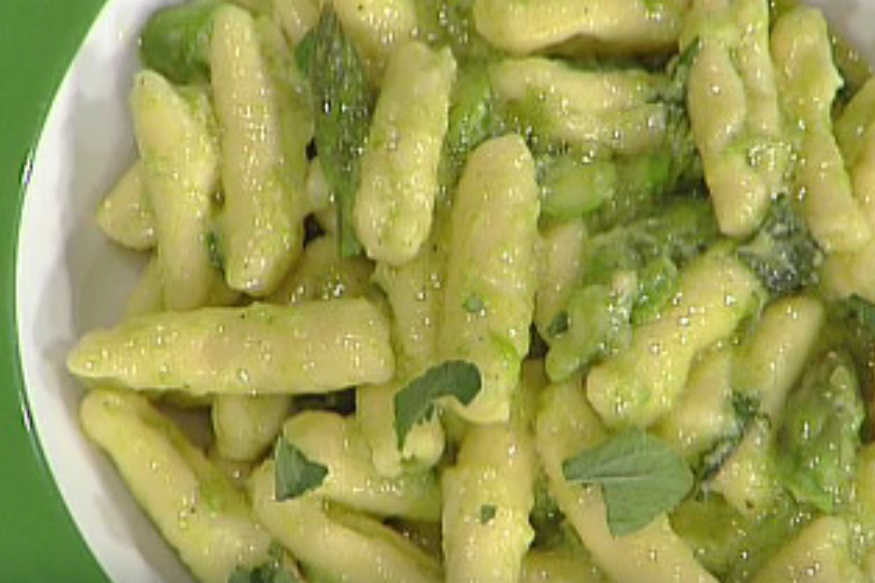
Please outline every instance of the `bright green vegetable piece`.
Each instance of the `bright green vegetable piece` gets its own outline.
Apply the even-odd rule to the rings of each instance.
[[[218,394],[278,394],[325,393],[364,383],[388,382],[394,371],[394,358],[390,342],[388,325],[379,310],[368,302],[360,299],[307,303],[292,307],[257,304],[244,308],[206,308],[189,312],[152,314],[126,321],[115,328],[86,335],[68,356],[68,367],[73,374],[92,384],[109,384],[140,390],[180,390],[193,395]]]
[[[547,331],[546,339],[551,347],[547,357],[547,371],[554,381],[564,380],[583,366],[616,353],[628,345],[632,324],[641,325],[655,318],[674,295],[678,284],[678,265],[682,265],[698,254],[716,235],[716,224],[709,205],[705,201],[692,199],[674,204],[656,215],[592,238],[586,246],[582,261],[580,287],[570,295],[566,309],[558,315]]]
[[[489,80],[487,65],[479,63],[466,63],[458,70],[451,100],[447,133],[444,145],[444,154],[441,161],[441,183],[446,188],[452,188],[458,180],[462,168],[469,154],[485,141],[502,133],[505,123],[498,111],[498,105]]]
[[[824,512],[829,513],[850,496],[849,489],[855,469],[857,451],[860,445],[860,431],[865,413],[854,365],[846,354],[830,351],[809,367],[796,391],[790,394],[778,434],[778,464],[781,475],[788,488],[800,502],[811,504]]]
[[[145,68],[155,70],[176,84],[183,84],[210,81],[210,46],[215,14],[222,5],[221,0],[196,0],[158,10],[152,15],[140,35],[140,57]]]
[[[316,29],[309,70],[316,127],[315,140],[323,171],[337,202],[340,255],[349,256],[358,254],[362,249],[353,228],[354,198],[359,181],[360,156],[368,135],[373,105],[372,93],[364,66],[356,49],[345,34],[333,9],[325,8]]]
[[[549,161],[541,170],[539,180],[542,192],[542,213],[548,217],[566,220],[591,213],[613,197],[618,187],[618,173],[615,164],[605,161],[592,161],[582,162],[566,155]]]
[[[817,269],[822,259],[822,253],[810,233],[803,219],[796,214],[789,199],[784,195],[774,200],[760,229],[754,237],[738,249],[739,259],[758,275],[766,289],[774,295],[785,295],[797,292],[816,283],[818,278]]]
[[[611,287],[597,284],[578,289],[571,295],[566,308],[557,318],[566,318],[563,331],[561,319],[556,321],[551,332],[555,332],[546,360],[547,375],[556,382],[569,378],[582,366],[596,359],[615,353],[628,346],[631,336],[630,324],[633,296],[636,281],[633,274],[631,277],[622,277]]]

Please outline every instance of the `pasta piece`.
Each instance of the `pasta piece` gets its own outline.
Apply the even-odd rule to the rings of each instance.
[[[415,0],[330,0],[345,32],[351,39],[366,62],[371,73],[371,78],[378,81],[382,76],[382,71],[391,54],[400,43],[413,38],[418,25]]]
[[[550,386],[542,396],[541,405],[536,424],[536,440],[537,450],[548,478],[550,492],[598,566],[616,583],[665,583],[681,581],[693,583],[717,583],[716,579],[697,562],[690,548],[673,532],[667,519],[664,515],[637,532],[621,537],[614,537],[608,528],[602,494],[595,488],[569,484],[564,478],[562,467],[564,461],[584,449],[597,445],[606,436],[603,427],[575,381]]]
[[[288,105],[294,101],[289,87],[282,84],[271,55],[253,18],[243,10],[227,5],[216,13],[211,49],[212,86],[218,117],[222,127],[222,178],[225,194],[225,205],[221,220],[226,279],[232,288],[257,296],[269,295],[279,284],[301,251],[303,240],[303,216],[306,209],[304,182],[306,171],[306,121]]]
[[[736,421],[732,409],[732,393],[733,387],[731,383],[732,351],[724,347],[707,352],[691,369],[682,397],[673,411],[655,426],[655,433],[667,443],[671,445],[689,462],[698,462],[701,456],[721,438],[730,433]]]
[[[658,101],[659,78],[642,71],[582,71],[560,62],[542,58],[530,58],[519,60],[505,60],[490,69],[491,83],[500,101],[508,106],[533,128],[534,133],[555,141],[579,147],[585,151],[596,148],[627,154],[639,154],[662,146],[665,136],[668,109]]]
[[[534,537],[528,518],[534,503],[535,458],[530,436],[525,425],[513,424],[509,426],[475,426],[467,433],[455,466],[443,472],[443,545],[447,580],[457,582],[512,582],[520,580],[523,559]]]
[[[162,313],[129,320],[110,330],[92,332],[84,337],[68,356],[68,367],[73,374],[92,384],[110,384],[138,390],[179,390],[192,395],[221,394],[280,394],[325,393],[364,383],[387,382],[395,372],[387,322],[379,310],[365,300],[338,300],[334,302],[312,302],[291,307],[257,304],[244,308],[207,308],[185,313]]]
[[[604,583],[604,577],[593,564],[577,551],[552,550],[532,550],[526,556],[523,563],[523,569],[520,583]]]
[[[125,308],[125,317],[129,318],[164,311],[161,265],[156,258],[152,257],[140,276],[139,281],[127,301]]]
[[[377,103],[368,141],[361,159],[361,180],[355,199],[354,215],[357,233],[369,257],[394,265],[401,265],[414,258],[430,233],[435,203],[439,188],[438,169],[445,135],[447,131],[450,100],[456,65],[450,50],[433,51],[422,43],[411,41],[396,50],[389,61],[384,78],[382,91]]]
[[[783,408],[787,394],[801,375],[821,335],[826,316],[825,308],[820,301],[809,297],[800,296],[779,300],[770,304],[760,317],[752,337],[743,345],[733,366],[733,387],[740,392],[756,396],[762,411],[776,422]]]
[[[276,304],[292,305],[307,301],[362,297],[370,287],[370,279],[373,272],[373,264],[363,257],[341,257],[338,251],[338,243],[335,237],[328,235],[312,241],[308,244],[293,271],[270,297],[269,301]]]
[[[309,495],[281,502],[275,500],[274,462],[268,461],[255,471],[249,483],[249,490],[256,516],[275,539],[292,552],[304,564],[305,571],[317,573],[317,580],[344,580],[359,583],[438,583],[443,580],[438,563],[405,538],[373,519],[329,508],[317,497]]]
[[[853,194],[851,182],[832,131],[831,106],[842,81],[833,61],[827,26],[820,12],[810,8],[800,7],[783,15],[775,24],[772,36],[772,53],[777,64],[777,78],[783,106],[793,125],[799,128],[796,137],[800,157],[798,182],[804,198],[802,208],[813,235],[820,245],[828,252],[851,252],[859,250],[872,237],[872,229]]]
[[[587,236],[585,227],[581,221],[573,221],[549,228],[543,235],[543,271],[540,277],[536,299],[534,320],[540,335],[549,342],[556,335],[550,331],[556,318],[567,304],[578,283],[582,268],[582,260],[584,245]]]
[[[688,4],[688,0],[670,0],[658,3],[648,3],[637,0],[541,0],[534,2],[527,0],[475,0],[474,13],[477,31],[496,47],[512,53],[521,54],[535,52],[573,39],[595,47],[615,51],[656,51],[670,49],[680,33],[684,13]]]
[[[867,580],[852,559],[849,550],[851,536],[847,524],[841,517],[825,516],[815,520],[773,556],[760,571],[753,576],[751,583],[831,583],[839,581],[849,583],[862,583]]]
[[[396,378],[387,385],[360,387],[357,393],[357,416],[364,436],[370,448],[374,464],[380,474],[389,477],[396,477],[406,470],[414,471],[432,467],[439,461],[444,451],[445,437],[440,420],[433,418],[414,425],[399,450],[395,428],[395,396],[410,381],[424,372],[436,359],[437,326],[442,295],[444,259],[436,243],[428,241],[413,260],[400,267],[379,263],[374,275],[374,282],[385,292],[392,311],[392,336],[397,359]]]
[[[191,309],[206,305],[213,289],[221,285],[221,276],[212,263],[208,243],[208,233],[213,195],[218,186],[219,154],[215,138],[211,133],[204,118],[209,116],[209,107],[206,96],[201,93],[188,93],[188,101],[157,73],[146,71],[137,75],[131,97],[132,116],[143,166],[143,177],[154,212],[157,241],[157,259],[160,265],[164,305],[169,309]]]
[[[696,260],[682,271],[675,300],[657,320],[635,327],[629,348],[592,369],[586,383],[587,394],[594,408],[609,426],[628,425],[648,426],[659,420],[675,406],[681,394],[694,358],[704,348],[731,335],[740,321],[758,305],[762,291],[754,275],[731,255],[720,249],[715,249]]]
[[[424,521],[437,521],[440,516],[441,503],[440,486],[433,472],[407,473],[391,479],[379,476],[371,462],[367,445],[354,418],[344,418],[336,414],[324,412],[305,412],[292,417],[283,428],[284,437],[298,448],[306,457],[327,467],[329,471],[325,480],[317,491],[319,495],[350,508],[381,516],[389,516]]]
[[[272,0],[273,16],[275,21],[279,23],[289,41],[293,45],[298,45],[308,32],[314,28],[318,21],[322,2],[318,0]]]
[[[251,396],[245,395],[218,395],[214,400],[211,411],[212,424],[216,441],[215,445],[220,456],[228,460],[246,462],[256,461],[274,442],[281,429],[283,424],[291,409],[292,402],[291,397],[284,395]]]
[[[774,70],[769,51],[769,8],[767,0],[696,0],[680,43],[683,48],[698,42],[696,58],[690,70],[688,84],[688,107],[694,138],[702,157],[706,179],[722,233],[734,237],[745,237],[753,233],[766,215],[772,197],[784,190],[789,151],[781,121]]]
[[[94,390],[86,395],[81,404],[80,414],[84,432],[111,457],[132,493],[165,538],[178,552],[183,561],[200,581],[207,583],[226,583],[236,567],[253,567],[268,560],[272,537],[253,519],[245,498],[186,438],[170,421],[159,413],[140,395],[103,390]]]
[[[466,420],[483,423],[506,421],[510,416],[510,402],[519,378],[520,363],[528,351],[537,275],[537,224],[539,204],[533,159],[521,137],[510,135],[489,141],[477,148],[469,159],[460,182],[451,213],[449,251],[442,320],[438,338],[438,353],[441,360],[464,359],[477,364],[483,379],[482,389],[472,404],[458,411]]]
[[[156,243],[155,224],[155,217],[144,189],[142,162],[137,160],[125,173],[99,205],[96,216],[97,223],[106,236],[115,242],[134,250],[145,251],[154,247]]]
[[[820,337],[825,311],[819,301],[804,297],[781,300],[770,305],[763,314],[753,335],[740,350],[733,365],[733,387],[742,395],[752,396],[759,407],[758,416],[738,447],[724,463],[712,481],[710,488],[719,493],[739,512],[745,515],[753,515],[769,507],[781,490],[771,449],[775,441],[775,433],[789,392],[799,378]]]
[[[856,163],[866,135],[869,129],[875,121],[875,78],[872,78],[857,92],[835,123],[834,131],[837,142],[848,167],[853,167]]]

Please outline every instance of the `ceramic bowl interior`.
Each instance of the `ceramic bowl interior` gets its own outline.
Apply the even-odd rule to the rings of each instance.
[[[137,32],[151,11],[172,0],[109,0],[81,47],[55,99],[34,156],[21,224],[16,287],[19,339],[28,405],[51,472],[81,533],[111,580],[129,583],[160,581],[192,581],[188,574],[135,503],[107,460],[86,443],[78,428],[76,410],[82,391],[67,374],[64,365],[66,352],[84,332],[116,322],[144,260],[109,244],[101,235],[93,219],[96,203],[133,159],[134,151],[127,97],[136,62]],[[870,0],[819,0],[833,23],[860,51],[875,62],[875,3]]]

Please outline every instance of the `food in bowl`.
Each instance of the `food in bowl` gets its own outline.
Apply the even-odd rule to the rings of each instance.
[[[69,370],[89,387],[80,407],[83,430],[112,459],[134,496],[192,573],[202,581],[718,581],[863,581],[872,569],[875,495],[869,430],[875,289],[871,280],[875,222],[869,195],[874,86],[830,35],[824,16],[816,9],[758,1],[629,3],[453,1],[337,3],[324,7],[298,0],[233,3],[205,0],[169,7],[153,15],[141,34],[142,71],[134,78],[130,104],[139,156],[99,209],[98,222],[109,238],[151,256],[119,325],[87,334],[68,356]],[[209,420],[207,440],[177,421],[180,409]]]

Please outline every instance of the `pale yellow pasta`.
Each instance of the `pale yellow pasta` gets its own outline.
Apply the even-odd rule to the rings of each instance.
[[[281,430],[283,423],[290,412],[292,403],[291,397],[284,395],[250,396],[245,395],[219,395],[214,398],[211,410],[211,417],[216,449],[221,457],[233,461],[250,462],[258,460],[262,455],[274,442]]]
[[[141,251],[153,248],[156,242],[155,225],[155,217],[144,189],[142,163],[138,160],[128,169],[101,202],[96,213],[97,224],[110,239],[126,247]]]
[[[802,373],[805,365],[815,348],[825,319],[824,308],[818,300],[802,297],[777,301],[770,305],[764,313],[753,335],[739,351],[733,364],[733,387],[739,394],[752,396],[758,404],[762,416],[756,419],[738,447],[720,468],[711,485],[713,490],[721,494],[739,513],[751,515],[768,507],[781,491],[771,449],[775,442],[776,429],[780,421],[787,395]]]
[[[546,138],[585,149],[604,149],[626,154],[638,154],[660,147],[665,139],[667,108],[654,99],[660,83],[659,79],[640,70],[608,72],[578,70],[565,63],[537,57],[527,59],[502,61],[490,69],[491,83],[500,101],[516,112]]]
[[[706,179],[721,231],[731,237],[745,237],[753,233],[765,216],[771,199],[786,187],[784,174],[789,160],[789,146],[784,137],[769,43],[769,8],[767,0],[694,0],[692,12],[687,21],[680,46],[696,51],[688,82],[688,110],[695,140],[701,154]]]
[[[249,490],[256,516],[275,539],[292,552],[303,564],[306,570],[337,580],[355,581],[359,583],[437,583],[443,580],[439,564],[411,542],[374,519],[358,516],[328,507],[319,498],[307,495],[283,502],[275,501],[275,467],[271,460],[255,471],[249,483]]]
[[[85,336],[69,355],[67,363],[70,371],[85,382],[156,391],[180,390],[192,395],[223,394],[280,394],[325,393],[364,383],[382,383],[392,378],[395,362],[390,343],[388,325],[380,311],[365,299],[351,299],[332,302],[310,302],[291,307],[257,304],[244,308],[206,308],[189,312],[151,314],[125,321],[113,329],[93,332]]]
[[[514,423],[506,426],[473,426],[464,438],[455,466],[444,471],[442,476],[443,504],[442,525],[446,580],[462,583],[519,581],[521,575],[523,559],[534,537],[528,518],[534,504],[533,493],[536,465],[532,440],[526,425]]]
[[[272,538],[254,519],[245,497],[193,446],[173,423],[155,410],[142,395],[102,390],[88,392],[81,405],[80,415],[83,428],[87,435],[111,457],[132,493],[161,532],[196,576],[205,583],[226,583],[237,567],[253,567],[267,561]]]
[[[208,232],[212,209],[212,198],[219,184],[219,152],[216,140],[197,108],[207,109],[206,96],[200,93],[190,93],[187,101],[168,81],[156,73],[145,71],[137,76],[130,100],[135,131],[142,160],[143,178],[155,216],[157,243],[157,259],[161,271],[163,304],[169,309],[189,309],[206,305],[213,290],[222,284],[220,274],[212,264],[208,244]]]
[[[284,33],[293,45],[297,45],[304,37],[317,23],[320,15],[321,4],[320,0],[271,0],[273,14],[276,21],[282,28]]]
[[[125,308],[125,317],[129,318],[162,311],[164,308],[161,267],[157,259],[152,257],[141,274],[139,280],[127,301]]]
[[[411,429],[402,447],[398,446],[394,425],[395,414],[394,397],[411,380],[426,370],[436,359],[437,324],[440,314],[445,261],[437,243],[428,240],[413,260],[400,267],[379,263],[374,274],[374,281],[385,293],[392,312],[392,337],[397,359],[396,378],[387,385],[360,387],[357,391],[357,416],[370,449],[375,467],[382,475],[393,477],[400,475],[404,470],[430,468],[436,464],[444,452],[445,438],[440,420],[434,418],[418,424]]]
[[[306,131],[305,123],[297,123],[281,101],[289,92],[272,73],[255,20],[243,10],[226,5],[216,14],[211,47],[212,85],[217,114],[222,126],[222,179],[226,198],[221,220],[226,279],[232,288],[257,296],[268,295],[278,286],[300,252],[303,241],[303,229],[305,162],[305,142],[299,134]],[[294,151],[286,145],[287,136],[293,136],[298,143]]]
[[[850,542],[851,534],[848,526],[844,519],[832,516],[825,516],[817,519],[805,528],[791,541],[776,553],[758,573],[751,579],[751,583],[831,583],[840,581],[844,583],[863,583],[868,580],[853,561],[850,552]]]
[[[691,370],[684,389],[684,393],[672,413],[657,424],[653,432],[674,448],[690,462],[694,462],[720,439],[732,431],[735,423],[735,418],[732,408],[732,351],[726,347],[719,347],[708,352],[699,359]]]
[[[813,9],[801,7],[784,14],[775,24],[771,42],[773,56],[777,64],[777,77],[783,108],[796,128],[795,137],[799,156],[798,181],[803,199],[802,207],[810,229],[821,246],[829,252],[851,252],[859,250],[872,237],[872,229],[853,194],[851,182],[832,131],[831,108],[836,93],[841,86],[842,80],[833,62],[826,22],[821,13]]]
[[[605,46],[617,51],[644,51],[670,48],[680,33],[684,12],[688,4],[688,0],[672,0],[650,4],[637,0],[540,0],[536,2],[529,0],[475,0],[474,16],[478,32],[498,48],[517,54],[531,53],[570,41],[575,41],[581,45]]]
[[[483,143],[470,157],[462,176],[451,213],[449,251],[443,308],[438,339],[438,354],[442,360],[465,359],[477,365],[483,378],[483,385],[475,400],[468,406],[459,408],[459,413],[469,421],[481,423],[506,421],[510,418],[511,400],[519,378],[520,364],[528,351],[536,285],[537,224],[539,205],[534,165],[531,154],[522,139],[514,134]]]
[[[700,257],[681,273],[676,300],[669,305],[659,319],[639,326],[633,330],[631,344],[628,348],[593,368],[587,377],[586,390],[590,401],[605,423],[611,426],[635,425],[648,427],[669,413],[678,402],[694,359],[700,351],[721,340],[727,339],[745,316],[755,308],[762,292],[759,283],[752,273],[730,254],[721,249],[716,249]]]
[[[543,232],[542,254],[542,271],[539,277],[539,284],[536,299],[534,321],[541,336],[551,341],[550,327],[566,305],[578,282],[582,266],[582,256],[587,234],[582,221],[571,221],[551,228]]]
[[[392,516],[424,521],[436,521],[440,515],[441,504],[440,485],[434,472],[428,471],[406,473],[394,478],[386,478],[379,475],[371,462],[367,446],[357,422],[353,417],[345,418],[333,413],[323,412],[303,412],[290,418],[282,429],[284,438],[300,450],[307,458],[322,464],[328,468],[328,475],[317,491],[319,495],[348,507],[380,516]]]
[[[447,131],[451,93],[457,65],[450,50],[434,51],[418,41],[410,41],[399,47],[389,59],[371,127],[369,139],[361,158],[361,179],[355,199],[354,215],[357,234],[369,258],[395,265],[401,265],[413,259],[431,232],[435,203],[439,189],[438,173],[444,138]]]
[[[855,95],[835,121],[834,132],[845,161],[847,167],[854,167],[863,145],[865,137],[875,120],[875,79],[870,79],[865,84]]]
[[[363,257],[341,257],[338,252],[338,242],[333,236],[328,235],[312,241],[307,245],[296,265],[280,286],[269,297],[270,302],[285,305],[291,305],[306,301],[320,300],[325,301],[342,298],[352,298],[364,296],[370,287],[370,281],[374,268],[372,263]]]
[[[344,29],[368,65],[372,79],[378,82],[381,77],[381,73],[393,50],[401,43],[413,37],[418,25],[415,0],[330,0]]]

